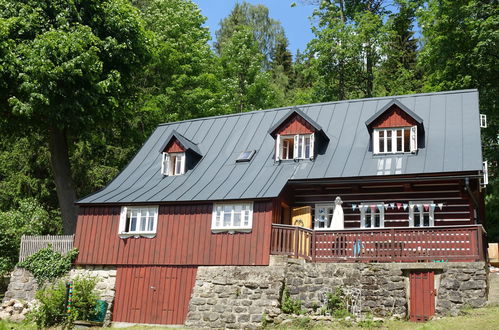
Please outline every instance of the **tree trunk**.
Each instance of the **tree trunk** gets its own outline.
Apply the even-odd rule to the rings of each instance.
[[[71,174],[69,159],[69,155],[66,135],[65,131],[58,129],[60,128],[53,127],[50,131],[49,146],[51,157],[51,165],[54,178],[59,205],[61,212],[63,224],[63,231],[65,235],[74,234],[76,227],[77,209],[74,203],[76,200],[76,194]]]
[[[366,97],[368,98],[372,97],[373,87],[373,82],[374,78],[373,73],[373,62],[372,58],[373,58],[371,50],[371,45],[368,45],[366,55],[366,69],[367,73],[366,86]]]

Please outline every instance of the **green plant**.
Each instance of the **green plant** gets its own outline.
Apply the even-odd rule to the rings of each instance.
[[[311,319],[308,317],[304,317],[299,319],[299,327],[302,328],[306,329],[311,327]]]
[[[65,255],[53,250],[51,244],[48,247],[40,250],[27,258],[18,264],[19,267],[22,267],[30,271],[36,279],[39,284],[41,285],[48,281],[51,281],[64,275],[71,269],[72,263],[78,254],[78,249],[72,249]]]
[[[35,297],[39,301],[39,305],[29,314],[28,319],[36,323],[38,327],[44,328],[59,325],[72,325],[75,320],[89,320],[97,313],[96,306],[98,297],[95,291],[96,278],[92,277],[76,277],[73,281],[72,308],[71,313],[67,313],[66,302],[66,280],[62,279],[53,284],[46,286],[37,292]]]
[[[367,314],[362,320],[357,323],[357,326],[363,328],[374,328],[379,327],[381,326],[381,322],[377,322],[373,320],[373,316],[371,314]]]
[[[266,313],[264,313],[262,314],[261,323],[261,327],[263,328],[267,327],[267,326],[269,322],[269,320],[267,320],[267,316]]]
[[[301,314],[302,312],[301,304],[301,300],[296,300],[291,298],[289,292],[285,286],[282,292],[281,306],[281,310],[286,314]]]
[[[334,292],[327,294],[326,308],[328,312],[336,318],[343,318],[350,315],[347,309],[346,302],[345,302],[347,298],[342,288],[341,287],[337,287]]]

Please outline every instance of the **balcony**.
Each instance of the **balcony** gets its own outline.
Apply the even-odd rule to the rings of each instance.
[[[395,228],[350,229],[338,231],[324,230],[315,230],[294,226],[278,224],[272,224],[271,254],[278,255],[286,255],[304,259],[313,262],[460,262],[481,261],[485,260],[484,238],[485,232],[481,225],[471,225],[447,227],[436,227],[414,228],[401,227]]]

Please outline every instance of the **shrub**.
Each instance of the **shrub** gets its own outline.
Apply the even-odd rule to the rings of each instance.
[[[34,321],[38,327],[43,328],[59,325],[65,325],[69,326],[76,320],[88,320],[97,314],[96,306],[98,297],[95,291],[96,278],[90,277],[76,277],[73,281],[72,309],[70,314],[67,313],[66,302],[66,280],[62,279],[53,284],[49,284],[37,292],[35,296],[39,303],[37,307],[29,314],[29,320]]]
[[[300,300],[296,300],[291,298],[289,293],[286,287],[285,286],[282,293],[281,306],[281,310],[286,314],[300,314],[302,313],[301,302]]]
[[[73,260],[75,259],[78,254],[77,249],[72,249],[65,255],[53,250],[51,246],[40,250],[27,258],[22,262],[17,265],[31,272],[36,279],[39,285],[42,285],[46,282],[52,281],[66,274],[71,269]]]
[[[346,295],[341,287],[337,287],[333,293],[328,293],[327,295],[326,308],[328,312],[336,318],[343,318],[350,315],[347,309],[346,299],[347,299]]]

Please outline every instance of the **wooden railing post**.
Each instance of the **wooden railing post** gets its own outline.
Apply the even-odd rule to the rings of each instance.
[[[392,227],[390,230],[390,247],[389,251],[390,255],[390,260],[392,263],[395,257],[395,246],[396,248],[395,239],[395,231]]]
[[[298,258],[299,253],[299,227],[295,227],[294,234],[295,241],[294,254],[295,257]]]
[[[316,233],[314,229],[312,232],[311,238],[312,242],[311,247],[311,256],[312,262],[315,262],[316,260]]]
[[[477,239],[478,249],[478,260],[476,261],[481,261],[485,260],[484,250],[483,241],[483,231],[481,226],[477,226],[475,230],[476,230]]]

